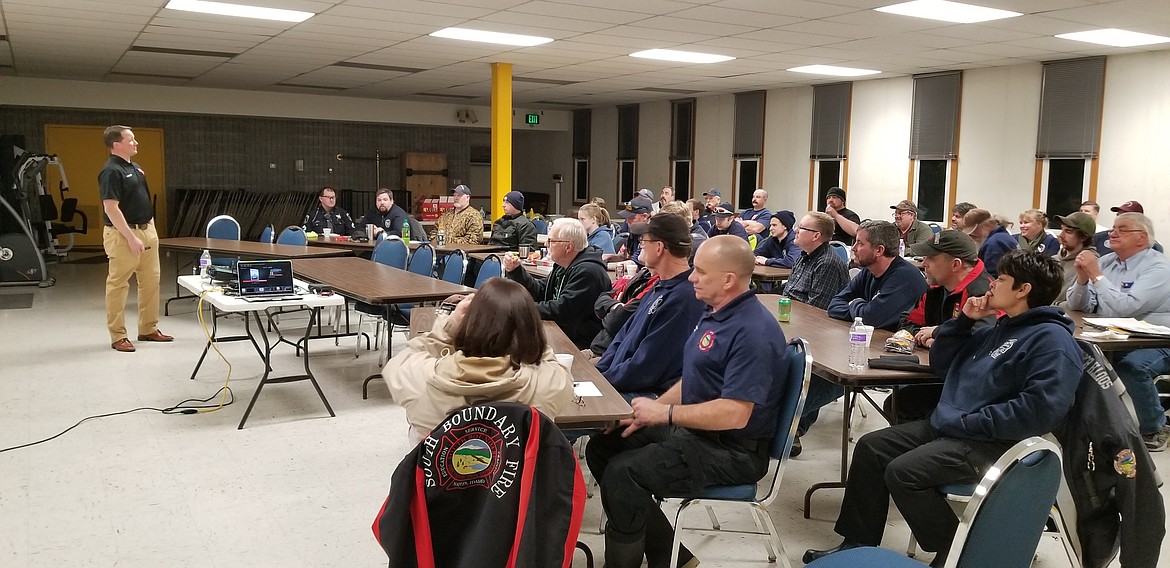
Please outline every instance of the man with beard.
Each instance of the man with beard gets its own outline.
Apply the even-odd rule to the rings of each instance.
[[[401,237],[401,229],[407,218],[406,212],[400,207],[395,204],[392,192],[386,188],[379,188],[375,196],[375,206],[368,211],[360,220],[360,225],[364,230],[364,226],[374,225],[374,235],[397,236]]]

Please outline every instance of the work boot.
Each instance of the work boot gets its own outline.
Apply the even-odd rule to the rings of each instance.
[[[802,558],[802,562],[806,564],[810,563],[823,557],[838,552],[864,546],[861,544],[852,542],[845,540],[840,544],[833,548],[823,550],[807,549]]]
[[[631,542],[623,542],[614,538],[614,532],[611,527],[605,534],[604,568],[641,568],[644,552],[645,540],[644,535]]]
[[[674,532],[673,528],[664,515],[651,513],[647,521],[645,544],[645,552],[648,568],[669,568]],[[675,568],[693,568],[699,565],[699,560],[680,541],[678,561]]]

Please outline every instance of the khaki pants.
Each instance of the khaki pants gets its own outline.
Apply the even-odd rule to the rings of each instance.
[[[104,249],[109,259],[109,272],[106,282],[106,301],[107,323],[112,343],[127,337],[124,313],[131,275],[136,275],[138,286],[138,335],[148,335],[155,331],[159,320],[160,264],[158,252],[158,239],[154,224],[149,224],[146,229],[132,228],[133,233],[142,241],[147,249],[141,254],[134,254],[130,249],[126,238],[113,227],[104,227],[103,238]]]

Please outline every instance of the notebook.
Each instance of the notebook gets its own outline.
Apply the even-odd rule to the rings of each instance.
[[[274,301],[300,299],[300,296],[295,294],[291,262],[287,260],[263,260],[259,261],[238,261],[237,270],[239,286],[239,296],[248,301]]]

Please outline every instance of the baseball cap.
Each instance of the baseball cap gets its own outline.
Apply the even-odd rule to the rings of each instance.
[[[840,187],[832,187],[827,191],[826,195],[826,199],[830,197],[837,197],[843,200],[846,200],[846,194],[844,190]]]
[[[1065,216],[1056,216],[1056,219],[1063,225],[1073,228],[1087,236],[1091,236],[1095,234],[1096,230],[1096,224],[1094,220],[1090,215],[1079,211]]]
[[[978,257],[978,249],[973,239],[967,234],[958,230],[948,229],[935,234],[928,240],[913,244],[910,248],[910,254],[914,256],[929,256],[941,253],[947,254],[965,261],[975,261]]]
[[[630,226],[630,233],[638,235],[648,235],[665,243],[683,246],[689,246],[693,243],[688,224],[680,215],[656,215],[645,223],[635,223]]]
[[[637,195],[651,200],[654,198],[653,194],[648,188],[643,188],[638,190]]]
[[[962,223],[962,230],[968,234],[974,231],[976,227],[988,221],[992,216],[990,212],[984,209],[975,208],[969,211],[964,215]]]
[[[795,217],[793,212],[788,210],[780,210],[773,216],[779,219],[789,232],[790,232],[795,224]]]
[[[504,200],[511,204],[515,208],[519,210],[523,210],[525,201],[524,195],[518,191],[510,191],[504,195]]]
[[[471,191],[469,187],[465,185],[461,184],[451,190],[454,194],[459,195],[471,195]]]
[[[908,200],[903,200],[894,205],[890,206],[890,208],[899,211],[914,211],[917,215],[918,211],[917,207],[912,201]]]
[[[720,218],[725,218],[734,216],[736,214],[734,212],[723,207],[716,207],[712,213],[715,217]]]
[[[1110,210],[1114,212],[1121,213],[1135,212],[1138,213],[1144,213],[1144,208],[1139,202],[1131,200],[1125,202],[1119,206],[1111,207]]]
[[[721,194],[719,190],[715,188],[710,188],[707,192],[703,193],[703,196],[710,196],[721,197]]]
[[[635,197],[628,202],[623,210],[619,211],[619,215],[624,218],[628,218],[636,214],[647,213],[652,212],[653,204],[650,200],[643,197]]]

